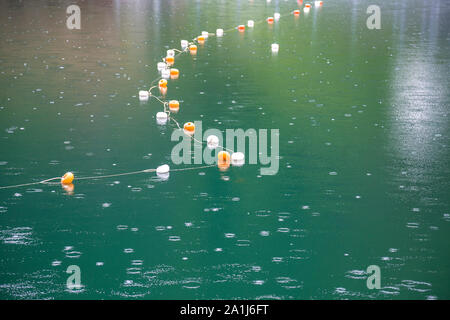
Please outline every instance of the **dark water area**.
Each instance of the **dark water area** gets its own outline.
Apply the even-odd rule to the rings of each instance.
[[[68,30],[66,9],[73,1],[0,1],[0,187],[39,181],[72,171],[75,175],[74,190],[69,192],[58,184],[43,184],[0,190],[0,299],[450,299],[450,156],[449,147],[450,1],[381,1],[381,30],[368,30],[366,10],[373,1],[329,0],[305,14],[299,1],[229,1],[78,1],[81,12],[81,30]],[[175,124],[158,125],[154,116],[163,106],[155,100],[139,101],[138,90],[147,90],[159,76],[156,65],[171,47],[180,49],[180,39],[192,39],[205,30],[214,33],[218,27],[227,30],[222,38],[210,36],[193,57],[188,53],[176,57],[175,66],[181,71],[178,80],[169,80],[167,98],[180,100],[177,122],[202,121],[202,129],[279,129],[279,171],[274,175],[260,175],[265,164],[247,164],[221,171],[216,167],[171,172],[168,180],[151,173],[77,181],[81,177],[131,172],[167,164],[174,168],[196,168],[201,164],[172,164],[171,153],[176,143],[170,140]],[[82,289],[68,289],[66,269],[72,265],[80,266]],[[369,289],[366,283],[369,265],[378,265],[381,271],[381,289]],[[251,19],[257,23],[243,33],[230,29]],[[281,19],[270,26],[264,20],[275,12],[281,13]],[[271,43],[279,43],[279,53],[271,53]],[[290,13],[301,8],[299,18]]]

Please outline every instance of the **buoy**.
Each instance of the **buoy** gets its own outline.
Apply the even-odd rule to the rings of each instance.
[[[299,16],[300,14],[300,10],[294,10],[293,13],[295,16]]]
[[[170,168],[168,165],[162,165],[158,167],[157,166],[156,172],[157,176],[163,180],[167,180],[169,178],[169,174]]]
[[[167,86],[167,80],[163,79],[161,79],[158,84],[160,88],[166,88]]]
[[[184,124],[183,129],[184,127],[184,132],[190,135],[194,134],[195,132],[195,127],[194,123],[190,122],[188,122]]]
[[[318,7],[323,5],[323,1],[315,1],[315,6]]]
[[[225,151],[220,151],[218,154],[218,161],[221,162],[229,162],[230,160],[230,156],[229,152]]]
[[[275,14],[274,12],[274,18],[275,20],[279,20],[281,16],[280,13],[276,12]]]
[[[140,90],[142,91],[139,91],[139,100],[144,101],[148,100],[149,96],[149,92],[144,90]]]
[[[237,166],[242,166],[245,162],[245,155],[241,152],[236,152],[231,155],[231,161],[232,165]]]
[[[306,13],[309,13],[310,9],[310,7],[306,7],[306,5],[303,10],[305,14]]]
[[[197,52],[197,46],[195,45],[190,45],[189,48],[191,54],[196,54]]]
[[[64,184],[71,184],[74,179],[74,176],[72,172],[68,172],[64,174],[61,178],[61,183]]]
[[[216,36],[218,37],[222,37],[224,32],[224,30],[222,29],[217,29],[216,32]]]
[[[170,100],[169,103],[169,107],[170,111],[175,112],[177,112],[179,109],[179,101],[175,100]]]
[[[157,70],[160,71],[161,71],[167,67],[165,66],[167,66],[165,62],[158,62],[157,65]]]
[[[214,135],[211,135],[207,137],[207,145],[209,149],[214,149],[218,147],[219,143],[219,139],[218,137]]]
[[[305,8],[311,8],[311,4],[307,3],[306,5],[305,3]]]
[[[163,112],[158,112],[156,115],[157,124],[163,125],[166,124],[167,120],[168,120],[168,116],[167,113]]]
[[[272,53],[273,52],[278,52],[279,50],[279,44],[273,43],[271,46]]]
[[[189,44],[187,40],[181,40],[181,48],[183,49],[187,48]]]
[[[167,57],[174,57],[175,55],[175,51],[173,49],[169,49],[168,51],[167,49]]]
[[[204,43],[205,39],[205,37],[203,36],[198,36],[197,39],[198,43]]]
[[[245,25],[239,25],[238,28],[239,31],[241,32],[245,31]]]
[[[201,35],[206,39],[208,38],[209,34],[207,31],[202,31]]]
[[[267,20],[267,22],[271,24],[272,23],[274,22],[274,18],[272,17],[268,17]]]
[[[170,69],[166,69],[168,68],[164,69],[161,72],[161,74],[162,78],[167,79],[169,78],[171,74]]]
[[[168,173],[170,170],[170,169],[169,165],[165,164],[165,165],[158,166],[156,170],[157,173],[162,174]]]
[[[156,175],[163,180],[165,180],[169,179],[169,173],[170,169],[169,165],[165,164],[162,165],[157,168],[156,169]]]
[[[220,151],[218,154],[218,162],[217,162],[219,169],[223,170],[227,169],[230,165],[230,154],[226,151]]]
[[[179,74],[179,70],[175,68],[171,68],[173,69],[170,69],[170,75],[173,76],[178,76]]]
[[[247,26],[251,28],[254,27],[254,21],[252,20],[248,20],[247,25]]]
[[[175,60],[173,56],[167,56],[165,59],[166,63],[170,64],[168,65],[173,65],[174,61]]]

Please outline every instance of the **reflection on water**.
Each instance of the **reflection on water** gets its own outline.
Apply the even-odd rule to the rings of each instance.
[[[1,186],[45,179],[71,170],[77,177],[112,174],[171,164],[170,156],[174,143],[169,139],[174,128],[169,122],[160,127],[154,117],[162,106],[151,99],[140,103],[137,92],[148,88],[158,76],[156,65],[168,48],[179,47],[180,39],[191,39],[205,30],[227,29],[255,19],[255,27],[244,32],[229,31],[221,38],[209,37],[195,55],[178,56],[174,66],[180,70],[179,79],[169,79],[167,98],[180,100],[180,111],[174,116],[181,122],[201,120],[205,129],[280,128],[280,170],[276,176],[259,176],[259,166],[230,167],[222,173],[217,167],[191,171],[175,171],[165,177],[151,173],[100,180],[79,180],[63,188],[59,184],[37,185],[27,188],[0,190],[0,297],[8,299],[95,298],[320,299],[449,299],[448,279],[449,177],[448,126],[449,87],[448,3],[390,2],[382,4],[382,30],[366,29],[366,10],[371,1],[324,1],[324,5],[298,17],[287,14],[300,6],[298,1],[92,1],[81,5],[82,29],[78,31],[66,29],[65,1],[1,2],[0,16],[2,22],[0,54],[0,182]],[[367,290],[367,266],[376,264],[382,269],[381,290]],[[83,288],[69,291],[66,287],[68,265],[80,266]],[[264,20],[275,12],[283,14],[281,20],[270,25]],[[272,42],[280,45],[277,55],[271,53]]]

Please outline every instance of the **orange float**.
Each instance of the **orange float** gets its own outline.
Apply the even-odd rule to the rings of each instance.
[[[161,79],[158,84],[159,88],[166,88],[167,86],[167,80],[165,79]]]
[[[197,52],[197,46],[195,45],[190,45],[189,48],[191,54],[196,54]]]
[[[219,169],[224,170],[225,170],[230,167],[230,154],[226,151],[220,151],[218,154],[218,162],[217,162]]]
[[[268,17],[267,20],[267,22],[271,24],[272,23],[274,22],[274,18],[272,17]]]
[[[300,10],[294,10],[293,13],[295,16],[299,16],[300,14]]]
[[[74,176],[72,172],[68,172],[64,174],[61,178],[61,183],[67,185],[71,184],[74,179]]]
[[[168,56],[165,58],[165,62],[171,65],[175,64],[174,63],[175,58],[172,56]]]
[[[197,40],[199,43],[204,43],[205,39],[205,37],[203,36],[199,36],[198,35]]]
[[[169,103],[169,107],[170,111],[175,112],[177,112],[179,109],[179,101],[175,100],[170,100]]]
[[[195,127],[194,123],[190,122],[186,122],[188,123],[185,123],[183,127],[185,132],[188,134],[194,134],[195,132]]]
[[[245,25],[239,25],[238,28],[239,31],[241,32],[245,31]]]

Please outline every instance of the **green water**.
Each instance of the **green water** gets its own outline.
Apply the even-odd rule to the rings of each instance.
[[[171,173],[167,181],[152,173],[76,182],[72,195],[57,185],[42,185],[0,190],[0,298],[5,299],[115,299],[119,298],[182,299],[450,299],[449,105],[449,20],[449,1],[381,1],[381,30],[368,30],[366,9],[373,1],[323,1],[325,5],[297,18],[287,13],[300,7],[296,1],[177,1],[91,1],[81,3],[81,30],[67,30],[65,9],[71,1],[1,1],[0,6],[0,186],[39,181],[73,171],[76,177],[112,174],[151,168],[167,163],[173,168],[193,167],[197,165],[173,165],[171,160],[173,124],[157,125],[154,115],[163,108],[154,99],[142,104],[136,95],[158,77],[156,64],[169,48],[179,48],[180,39],[191,39],[205,30],[228,29],[252,19],[258,22],[278,11],[283,17],[271,26],[264,22],[242,33],[230,31],[221,38],[210,37],[195,57],[185,54],[177,57],[175,65],[181,72],[179,80],[169,80],[168,98],[182,101],[176,119],[181,122],[202,120],[203,129],[279,129],[280,167],[276,176],[260,176],[261,164],[232,167],[222,173],[216,167]],[[68,265],[80,266],[82,289],[69,290],[66,285]],[[381,271],[381,289],[368,290],[366,268],[377,264]],[[281,46],[278,55],[270,53],[270,44],[276,42]]]

